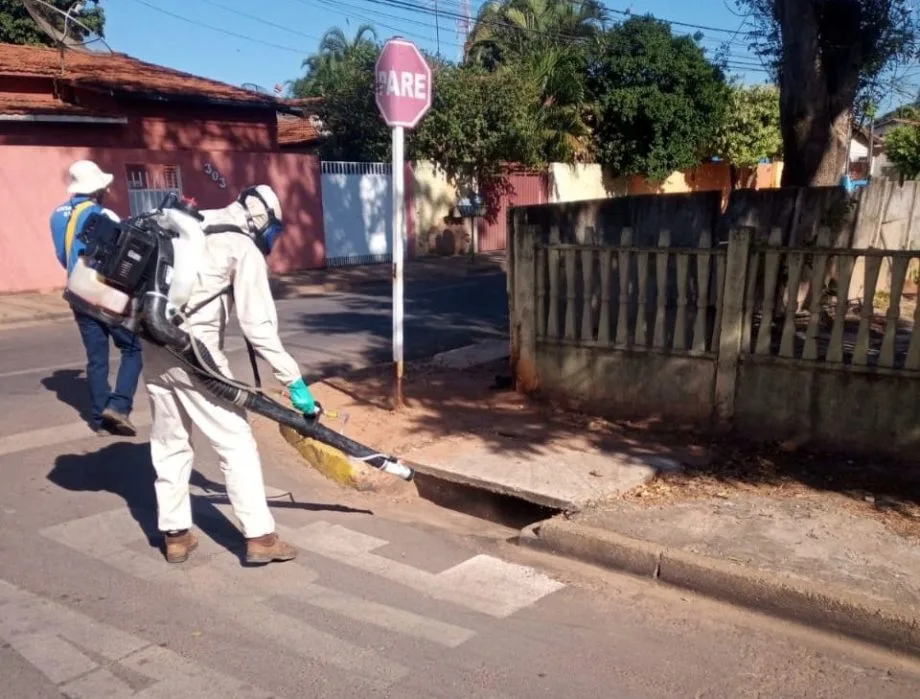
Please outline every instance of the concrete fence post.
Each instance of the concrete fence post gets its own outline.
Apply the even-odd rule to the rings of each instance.
[[[740,356],[742,347],[747,281],[754,228],[746,227],[731,231],[728,246],[719,336],[714,394],[715,419],[718,427],[729,428],[733,420]]]
[[[508,253],[508,293],[510,306],[511,366],[516,390],[527,394],[538,389],[539,378],[536,366],[536,264],[537,228],[526,224],[526,216],[522,209],[516,208],[511,211]]]

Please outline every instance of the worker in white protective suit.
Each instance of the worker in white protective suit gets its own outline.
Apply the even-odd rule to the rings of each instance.
[[[267,504],[259,452],[244,410],[209,393],[172,354],[160,346],[151,346],[146,358],[145,381],[152,408],[151,453],[156,475],[155,489],[158,506],[158,528],[165,536],[167,562],[184,562],[199,543],[193,533],[189,486],[194,454],[189,438],[193,422],[218,453],[231,505],[246,540],[246,563],[263,563],[292,560],[297,550],[277,537],[274,520]],[[223,375],[233,378],[222,348],[229,315],[234,306],[239,325],[252,347],[270,364],[277,379],[289,388],[292,404],[307,415],[316,413],[316,405],[296,362],[284,349],[278,335],[277,313],[269,286],[266,258],[283,227],[281,205],[275,192],[265,184],[244,190],[235,202],[222,209],[202,211],[206,241],[196,283],[186,307],[186,331],[207,347]]]

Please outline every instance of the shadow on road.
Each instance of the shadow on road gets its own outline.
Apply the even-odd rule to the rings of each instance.
[[[54,392],[59,402],[67,404],[74,408],[82,419],[90,425],[92,421],[92,408],[90,394],[87,380],[83,371],[74,369],[64,369],[55,371],[51,376],[46,377],[41,380],[42,385],[48,390]]]
[[[48,480],[66,490],[76,492],[110,492],[122,498],[150,545],[165,554],[162,537],[157,528],[157,506],[154,489],[155,473],[151,462],[148,443],[117,442],[92,453],[60,455],[48,475]],[[195,526],[214,541],[242,558],[244,551],[244,540],[237,526],[222,513],[216,505],[229,503],[224,485],[211,480],[194,470],[189,484],[214,493],[218,497],[192,495],[192,507]],[[373,514],[369,511],[331,504],[269,500],[270,507],[333,512]]]

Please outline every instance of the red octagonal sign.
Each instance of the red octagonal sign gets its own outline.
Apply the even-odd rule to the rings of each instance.
[[[400,126],[407,128],[414,128],[431,107],[432,99],[431,69],[417,47],[409,41],[399,38],[393,38],[386,42],[376,63],[375,69],[376,81],[375,92],[377,105],[387,125],[391,127]]]

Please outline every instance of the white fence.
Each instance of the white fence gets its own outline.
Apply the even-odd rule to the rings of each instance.
[[[331,267],[391,261],[392,214],[391,165],[383,163],[338,162],[322,162],[321,186],[326,249],[326,264]]]

